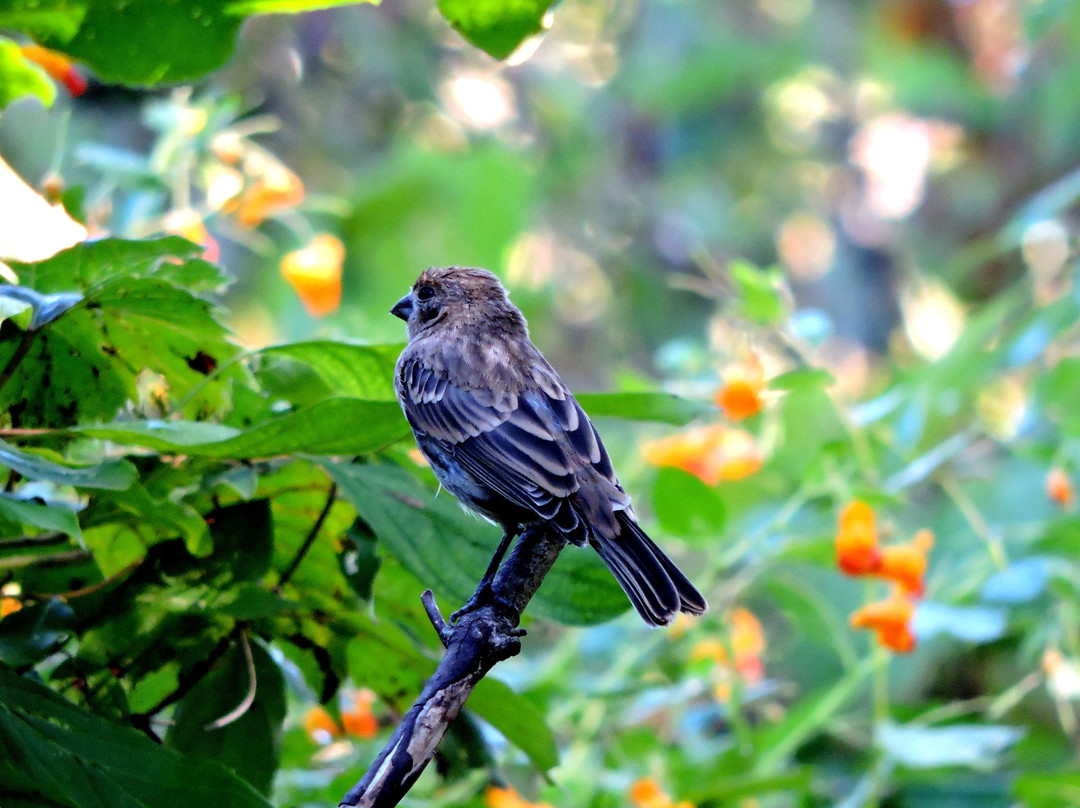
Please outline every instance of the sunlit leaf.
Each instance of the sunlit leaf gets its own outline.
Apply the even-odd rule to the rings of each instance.
[[[555,740],[545,721],[544,714],[532,702],[518,694],[504,682],[489,676],[481,681],[470,696],[466,706],[472,712],[492,725],[512,743],[527,754],[532,763],[541,771],[546,771],[558,764],[558,751]]]
[[[311,454],[359,454],[373,451],[405,438],[408,427],[396,402],[363,400],[348,398],[331,398],[244,431],[211,422],[173,421],[133,421],[81,428],[80,433],[128,445],[148,447],[159,451],[222,458],[244,458],[265,457],[296,452]]]
[[[341,487],[343,497],[349,500],[363,519],[374,531],[380,543],[423,583],[452,608],[471,597],[498,543],[498,531],[486,522],[463,513],[459,505],[445,493],[438,497],[406,471],[388,464],[327,464],[328,470]],[[529,613],[567,624],[586,625],[610,620],[630,607],[626,597],[596,554],[569,547],[560,556],[529,607]]]
[[[470,42],[497,59],[505,59],[529,36],[541,32],[544,14],[555,0],[439,0],[438,5],[440,11],[447,21]]]
[[[583,393],[574,395],[590,417],[613,417],[631,420],[660,422],[676,425],[684,425],[702,416],[715,412],[715,407],[709,404],[684,398],[671,394],[656,392],[626,392],[622,393]]]

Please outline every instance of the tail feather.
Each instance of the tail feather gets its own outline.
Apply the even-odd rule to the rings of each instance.
[[[680,611],[696,615],[703,613],[707,607],[705,599],[679,569],[626,513],[618,512],[616,517],[622,532],[614,538],[607,538],[594,533],[591,542],[626,593],[638,614],[651,626],[669,625]]]

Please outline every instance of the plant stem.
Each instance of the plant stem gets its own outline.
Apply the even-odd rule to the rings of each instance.
[[[336,498],[337,490],[337,483],[333,482],[330,486],[325,504],[312,527],[298,551],[296,555],[282,574],[275,588],[279,592],[291,578],[310,549],[323,525]]]

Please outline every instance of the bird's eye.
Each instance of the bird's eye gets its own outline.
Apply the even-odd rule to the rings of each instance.
[[[428,285],[424,285],[419,288],[416,293],[416,296],[419,301],[424,302],[431,300],[435,295],[435,291],[433,287]]]

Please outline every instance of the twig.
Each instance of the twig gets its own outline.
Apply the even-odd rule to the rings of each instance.
[[[517,626],[521,613],[554,563],[565,542],[559,534],[541,529],[522,536],[492,583],[494,600],[466,614],[454,625],[446,624],[430,592],[425,592],[422,600],[435,629],[446,648],[446,653],[414,704],[405,715],[387,744],[363,777],[342,799],[340,808],[391,808],[399,803],[432,758],[450,723],[459,713],[472,690],[494,665],[517,654],[524,631]]]
[[[275,588],[279,592],[291,578],[296,571],[312,545],[323,525],[335,500],[337,492],[337,483],[333,482],[330,486],[325,504],[315,522],[295,556],[281,576]]]

